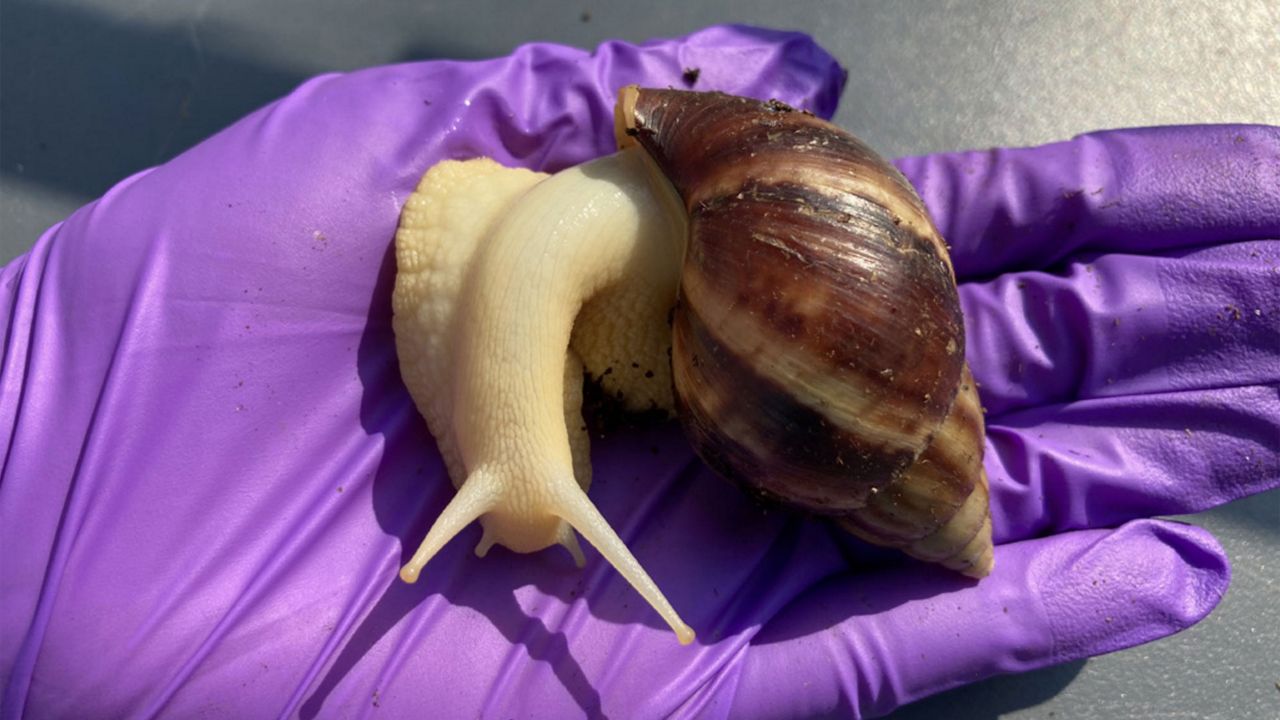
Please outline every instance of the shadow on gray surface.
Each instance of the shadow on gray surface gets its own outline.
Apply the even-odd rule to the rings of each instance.
[[[1280,487],[1254,495],[1238,499],[1221,506],[1196,514],[1178,516],[1172,519],[1197,525],[1213,530],[1220,523],[1245,526],[1252,530],[1280,538]]]
[[[4,89],[5,110],[0,129],[0,147],[4,148],[0,169],[6,173],[20,173],[23,178],[86,197],[97,197],[126,176],[170,158],[265,103],[289,91],[305,78],[301,74],[239,57],[232,50],[233,30],[214,23],[202,23],[197,36],[194,26],[152,26],[125,23],[84,10],[26,0],[6,0],[0,7],[0,81]]]
[[[4,0],[0,5],[0,85],[3,89],[3,105],[0,109],[0,172],[88,199],[99,196],[125,177],[171,158],[260,107],[285,95],[310,76],[344,67],[288,67],[249,55],[234,26],[215,19],[194,17],[183,23],[128,22],[86,9],[29,0]],[[401,50],[390,47],[387,60],[476,57],[475,47],[428,48],[415,46]]]
[[[1086,661],[1080,660],[1021,674],[998,677],[945,692],[908,705],[886,716],[886,720],[933,720],[937,718],[948,718],[954,720],[985,720],[998,718],[1004,714],[1032,707],[1047,701],[1065,689],[1082,672]]]

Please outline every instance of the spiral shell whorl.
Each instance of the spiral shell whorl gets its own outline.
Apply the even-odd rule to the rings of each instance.
[[[918,460],[891,484],[872,494],[866,506],[839,518],[839,524],[849,532],[872,543],[901,549],[916,558],[941,564],[977,577],[988,575],[992,564],[988,484],[982,464],[984,425],[975,384],[969,371],[965,366],[960,388],[950,413],[928,447]]]
[[[907,548],[931,536],[958,514],[981,479],[981,417],[975,449],[946,452],[948,459],[977,457],[977,472],[934,472],[934,465],[908,473],[922,458],[936,464],[939,451],[926,452],[950,415],[952,425],[969,423],[970,413],[952,411],[965,368],[963,320],[946,247],[910,184],[891,166],[850,134],[812,115],[781,105],[718,94],[663,90],[640,90],[621,96],[619,130],[642,147],[682,199],[689,218],[689,235],[673,334],[673,374],[680,414],[696,451],[715,470],[757,492],[818,513],[853,516],[848,529],[878,543]],[[942,435],[972,443],[973,433],[953,430]]]

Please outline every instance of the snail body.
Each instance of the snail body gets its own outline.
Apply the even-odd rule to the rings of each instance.
[[[414,583],[424,565],[451,538],[477,518],[485,530],[475,552],[483,557],[495,543],[526,553],[562,544],[580,568],[584,562],[573,529],[582,534],[642,593],[687,644],[694,636],[585,494],[590,482],[589,443],[581,412],[584,366],[602,375],[611,356],[644,358],[644,366],[661,370],[663,376],[628,382],[622,371],[610,383],[630,407],[673,408],[667,357],[670,332],[665,318],[676,296],[681,219],[660,207],[634,152],[604,158],[551,176],[504,168],[486,159],[442,163],[429,170],[404,208],[396,239],[397,275],[393,298],[393,325],[404,381],[437,441],[457,492],[399,575]]]
[[[759,494],[832,517],[853,534],[980,577],[991,568],[990,526],[982,464],[982,420],[964,358],[963,322],[945,245],[906,180],[852,136],[804,112],[723,94],[627,88],[621,92],[615,120],[620,152],[550,176],[501,167],[489,160],[448,161],[430,169],[406,205],[396,239],[397,277],[393,300],[395,338],[406,385],[436,439],[457,492],[400,575],[409,583],[447,541],[477,518],[484,529],[477,555],[498,543],[522,553],[562,544],[581,567],[575,529],[605,556],[688,644],[691,631],[589,500],[588,440],[581,413],[584,374],[632,410],[665,410],[679,416],[696,451],[713,469]]]

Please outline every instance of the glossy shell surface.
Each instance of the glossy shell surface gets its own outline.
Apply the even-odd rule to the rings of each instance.
[[[680,196],[690,221],[678,306],[673,318],[673,374],[681,419],[697,452],[713,469],[759,494],[817,513],[844,517],[843,526],[868,540],[971,569],[974,559],[954,560],[951,556],[976,542],[989,557],[986,483],[981,471],[983,420],[965,365],[963,319],[947,249],[913,188],[894,168],[851,134],[810,114],[781,105],[719,94],[637,89],[621,94],[619,128],[626,142],[639,143]],[[953,519],[960,526],[941,532]]]

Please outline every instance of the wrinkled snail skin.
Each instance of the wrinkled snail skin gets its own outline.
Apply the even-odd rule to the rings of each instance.
[[[986,480],[982,470],[983,425],[974,384],[964,363],[964,323],[946,246],[911,186],[895,169],[851,135],[825,121],[782,105],[711,93],[627,89],[622,93],[623,131],[645,150],[679,194],[689,215],[689,238],[673,331],[673,373],[680,416],[697,452],[714,470],[762,495],[817,513],[842,517],[841,525],[862,538],[980,577],[992,569]]]
[[[857,536],[980,578],[991,570],[991,531],[982,462],[983,426],[975,388],[964,362],[964,325],[946,247],[907,180],[860,142],[826,121],[781,105],[716,94],[630,88],[621,91],[614,121],[620,152],[549,176],[500,166],[491,160],[445,161],[430,169],[406,203],[397,232],[393,324],[404,383],[435,438],[456,492],[400,574],[409,583],[448,541],[477,519],[484,529],[475,553],[482,556],[496,543],[521,553],[561,545],[582,565],[575,529],[601,553],[687,644],[695,636],[589,499],[589,441],[582,415],[582,382],[588,376],[628,409],[676,412],[699,456],[717,472],[766,497],[830,517]]]

